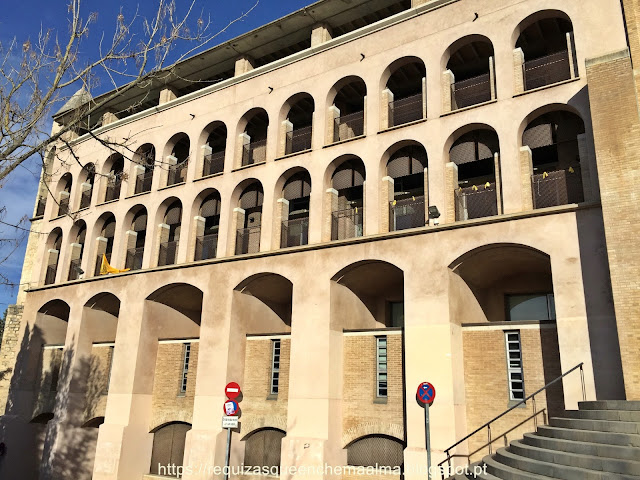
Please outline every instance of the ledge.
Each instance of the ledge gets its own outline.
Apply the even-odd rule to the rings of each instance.
[[[200,177],[193,180],[193,182],[197,182],[217,177],[222,176],[224,172],[219,172],[205,176]]]
[[[300,155],[311,152],[313,150],[310,148],[308,149],[303,150],[296,152],[295,152],[282,156],[275,158],[275,161],[286,159]]]
[[[327,148],[339,145],[357,140],[361,139],[366,138],[366,132],[365,134],[347,139],[336,142],[329,144],[323,146],[322,148]]]
[[[151,190],[146,191],[142,192],[132,194],[132,195],[125,197],[125,200],[132,199],[130,198],[135,198],[141,196],[152,193],[151,192]]]
[[[517,98],[525,95],[545,90],[559,86],[572,83],[579,81],[582,78],[578,76],[574,78],[554,83],[533,89],[524,91],[525,92],[518,93],[513,96],[513,98]]]
[[[490,100],[489,101],[476,104],[466,107],[458,109],[445,113],[441,114],[440,118],[444,117],[459,113],[468,111],[477,108],[493,104],[498,102],[498,98]]]
[[[116,202],[120,200],[121,199],[118,198],[104,202],[96,204],[96,207],[98,207],[109,204]]]
[[[404,127],[406,127],[426,122],[428,118],[423,118],[418,120],[417,120],[399,125],[398,125],[381,130],[376,133],[380,134],[400,129]]]
[[[515,327],[523,325],[555,325],[557,320],[528,320],[526,321],[502,321],[496,322],[488,321],[490,322],[470,323],[463,323],[460,325],[464,328],[465,327],[485,327],[504,326]]]
[[[267,164],[266,163],[266,161],[262,161],[264,162],[260,162],[242,166],[234,169],[231,171],[234,172],[241,171],[247,169],[261,165]]]
[[[181,182],[159,188],[158,187],[158,191],[161,191],[184,185],[185,185],[186,182]]]

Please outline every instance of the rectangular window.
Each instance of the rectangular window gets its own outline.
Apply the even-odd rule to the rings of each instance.
[[[271,372],[270,393],[277,396],[279,389],[279,370],[280,366],[281,344],[281,339],[273,339],[272,342],[272,359]]]
[[[180,394],[184,394],[186,393],[190,356],[191,347],[190,343],[184,343],[183,362],[183,366],[181,378],[180,389]]]
[[[509,400],[519,401],[525,398],[523,373],[522,354],[520,335],[520,331],[505,331],[505,335],[507,362],[507,367],[509,391]]]
[[[553,294],[527,294],[523,295],[506,295],[507,320],[512,321],[541,320],[555,320],[555,306]]]
[[[381,337],[376,337],[376,396],[380,398],[387,397],[388,390],[387,375],[387,339],[386,335]]]

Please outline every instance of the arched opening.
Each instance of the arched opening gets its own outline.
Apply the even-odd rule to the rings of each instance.
[[[261,222],[262,218],[263,192],[262,185],[257,180],[245,188],[240,196],[239,203],[240,211],[236,211],[237,216],[236,221],[237,228],[236,235],[236,239],[235,254],[256,253],[260,251]]]
[[[353,466],[376,467],[402,468],[404,463],[404,453],[405,443],[398,439],[387,435],[376,435],[374,434],[359,438],[346,447],[347,453],[347,464]]]
[[[167,180],[167,186],[183,183],[186,181],[187,170],[190,153],[190,142],[189,137],[185,134],[178,134],[174,140],[175,142],[171,151],[171,153],[167,158],[168,165]]]
[[[49,235],[47,242],[47,261],[45,273],[44,284],[47,285],[55,283],[60,256],[63,236],[62,231],[58,226]]]
[[[530,16],[521,23],[516,31],[519,35],[515,44],[514,58],[518,58],[522,65],[522,73],[516,72],[516,83],[522,82],[521,90],[531,90],[574,78],[578,73],[573,34],[573,27],[571,21],[567,15],[559,11],[542,11]]]
[[[389,76],[382,94],[382,117],[386,116],[388,120],[386,126],[383,121],[382,128],[388,128],[416,121],[426,117],[426,70],[423,61],[414,57],[406,57],[393,63],[389,68]]]
[[[315,104],[312,96],[306,93],[300,93],[290,98],[286,103],[284,109],[288,108],[286,119],[283,123],[283,133],[285,137],[284,146],[284,155],[305,151],[311,149],[312,133],[312,124]]]
[[[132,270],[141,269],[143,260],[146,240],[148,217],[146,208],[142,204],[131,209],[135,212],[131,221],[130,229],[125,233],[126,237],[126,255],[125,268]]]
[[[174,200],[167,208],[164,217],[163,223],[160,227],[160,239],[158,261],[158,266],[162,266],[175,264],[177,260],[177,255],[181,231],[182,203],[178,200]]]
[[[135,182],[133,194],[137,194],[151,191],[156,156],[155,147],[151,144],[147,143],[137,149],[133,159],[132,166],[133,169],[132,174],[135,178]]]
[[[493,130],[486,128],[476,128],[459,136],[453,143],[449,152],[449,160],[455,165],[454,184],[456,221],[464,220],[496,215],[500,213],[501,208],[499,178],[499,143],[497,134]]]
[[[162,426],[153,432],[153,445],[150,470],[150,474],[158,474],[162,472],[164,476],[169,470],[169,476],[177,477],[178,476],[174,468],[167,469],[168,466],[182,467],[184,458],[184,454],[186,435],[191,428],[191,424],[180,422],[173,422]]]
[[[203,148],[204,159],[202,175],[203,177],[223,172],[227,137],[227,130],[225,124],[221,122],[215,122],[206,130],[210,130]]]
[[[94,184],[95,180],[95,166],[93,163],[89,163],[84,165],[82,170],[81,177],[81,192],[80,203],[79,208],[82,209],[90,207]]]
[[[68,280],[75,280],[80,278],[84,273],[81,266],[85,245],[87,231],[86,224],[83,220],[79,220],[74,226],[72,230],[72,235],[74,230],[76,231],[74,241],[70,246],[71,250],[70,255],[71,255],[68,276]]]
[[[446,99],[450,97],[451,101],[450,107],[451,111],[490,101],[496,98],[495,90],[494,61],[494,50],[491,42],[488,38],[477,35],[472,35],[459,40],[452,45],[447,51],[449,55],[446,65],[444,88],[447,89],[443,93]]]
[[[203,260],[215,258],[217,254],[217,249],[220,219],[221,203],[220,195],[216,190],[205,197],[202,201],[199,208],[199,216],[196,235],[196,243],[195,260]]]
[[[99,238],[97,240],[97,252],[96,263],[94,273],[95,277],[101,275],[101,269],[103,260],[103,256],[106,257],[107,262],[111,262],[115,238],[116,222],[114,215],[110,213],[107,213],[102,216],[102,225]]]
[[[281,445],[282,439],[286,436],[286,432],[273,428],[263,428],[253,432],[243,439],[245,443],[244,461],[244,465],[248,467],[259,467],[261,471],[268,470],[270,475],[278,475],[280,470],[281,450]]]
[[[365,135],[365,107],[367,91],[365,82],[359,77],[348,77],[339,81],[331,90],[330,95],[334,95],[328,112],[332,127],[331,132],[331,137],[327,143],[334,143]]]
[[[70,197],[72,185],[72,175],[69,173],[65,173],[60,180],[59,184],[58,201],[58,216],[68,215],[69,211],[70,201]]]
[[[389,205],[389,230],[394,231],[425,226],[425,207],[427,203],[425,196],[425,186],[427,179],[425,173],[427,166],[427,153],[423,146],[418,144],[412,144],[400,148],[392,154],[386,166],[387,176],[393,178],[393,195]]]
[[[267,133],[269,122],[269,118],[267,112],[261,108],[255,108],[245,114],[241,121],[244,125],[243,132],[240,137],[242,150],[241,151],[241,160],[240,165],[243,166],[266,162]]]
[[[287,201],[282,203],[282,212],[281,239],[280,244],[281,248],[308,244],[309,217],[310,207],[311,179],[309,174],[305,169],[291,175],[286,181],[283,188],[282,197]]]
[[[123,174],[124,162],[122,155],[118,154],[114,154],[106,163],[111,163],[111,166],[107,174],[106,181],[106,185],[104,201],[106,202],[116,200],[119,198],[120,194]]]
[[[331,186],[333,190],[331,194],[331,209],[332,215],[331,240],[339,240],[363,236],[364,232],[364,184],[366,176],[364,164],[360,158],[354,157],[342,161],[332,174],[331,181]]]
[[[581,148],[586,150],[585,126],[581,118],[572,112],[564,111],[554,111],[540,115],[529,123],[523,133],[522,144],[531,149],[532,191],[534,208],[542,208],[566,204],[583,202],[585,198],[583,186],[583,171],[581,167]]]

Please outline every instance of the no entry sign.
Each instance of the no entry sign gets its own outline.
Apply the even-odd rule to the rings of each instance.
[[[426,405],[431,405],[434,400],[436,395],[436,391],[434,386],[428,382],[422,382],[418,387],[417,392],[417,396],[420,401],[421,402]]]
[[[238,383],[234,382],[231,382],[225,386],[225,393],[228,398],[232,400],[238,397],[240,393],[240,387]]]

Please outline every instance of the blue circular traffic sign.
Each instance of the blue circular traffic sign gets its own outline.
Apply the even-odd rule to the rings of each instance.
[[[421,403],[427,405],[431,405],[435,399],[436,393],[435,387],[431,383],[427,382],[422,382],[418,387],[417,392],[417,396]]]
[[[227,416],[236,416],[238,412],[239,408],[238,403],[232,400],[228,400],[224,403],[223,408],[224,414]]]

